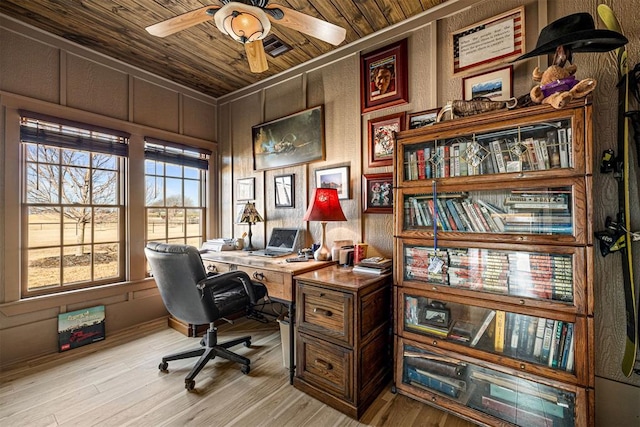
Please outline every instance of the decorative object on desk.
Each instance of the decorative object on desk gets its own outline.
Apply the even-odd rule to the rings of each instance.
[[[512,97],[513,87],[512,76],[513,70],[513,66],[507,66],[496,70],[468,77],[462,78],[463,92],[463,100],[471,100],[477,98],[487,98],[492,101],[505,101]]]
[[[361,109],[362,113],[408,102],[407,40],[404,39],[372,52],[361,55]]]
[[[451,33],[451,41],[453,57],[452,63],[454,76],[465,74],[473,69],[488,68],[496,64],[505,63],[521,54],[525,51],[525,26],[524,5],[507,12],[456,31]]]
[[[367,174],[363,175],[363,213],[392,213],[393,201],[393,177],[392,173],[381,173],[379,174]]]
[[[275,202],[275,208],[287,208],[294,207],[295,201],[295,174],[289,174],[287,175],[274,176]]]
[[[325,159],[324,126],[323,106],[321,105],[252,127],[254,170],[273,169]]]
[[[257,210],[256,211],[255,203],[251,202],[247,202],[246,204],[240,220],[241,223],[246,223],[249,225],[248,236],[248,243],[244,250],[247,251],[254,251],[255,249],[252,244],[252,233],[251,228],[252,224],[263,221],[263,219]]]
[[[251,177],[252,178],[244,178],[236,180],[236,201],[249,201],[255,199],[255,178]]]
[[[315,251],[314,258],[319,261],[331,260],[331,253],[326,244],[326,223],[329,221],[347,221],[342,209],[339,200],[337,188],[315,188],[311,202],[303,218],[303,221],[320,221],[322,226],[322,231],[320,247]]]
[[[402,112],[368,120],[368,133],[369,167],[387,166],[392,165],[393,159],[394,134],[404,129],[406,112]]]
[[[368,245],[364,243],[359,243],[355,245],[354,256],[354,264],[358,264],[359,263],[364,259],[366,258],[367,253]]]
[[[323,169],[319,169],[315,171],[316,185],[317,188],[332,188],[337,189],[338,199],[350,199],[350,170],[349,166],[342,166],[340,167],[334,167]]]
[[[429,110],[411,113],[407,113],[407,118],[406,129],[415,129],[424,127],[432,125],[436,123],[436,118],[441,108],[436,108]]]
[[[331,249],[331,259],[336,261],[339,260],[340,252],[340,250],[347,246],[352,247],[353,245],[353,240],[335,240]]]

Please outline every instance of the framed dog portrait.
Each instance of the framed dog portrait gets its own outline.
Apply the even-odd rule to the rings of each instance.
[[[361,112],[363,113],[408,102],[408,77],[407,54],[407,40],[404,39],[373,52],[361,55]]]
[[[406,112],[402,112],[374,119],[368,120],[368,135],[369,157],[369,167],[385,166],[393,164],[393,156],[395,133],[404,129]]]

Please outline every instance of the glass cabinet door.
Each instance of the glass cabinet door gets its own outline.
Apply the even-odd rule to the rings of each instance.
[[[506,245],[497,245],[491,248],[483,247],[479,244],[469,247],[456,247],[454,243],[449,243],[436,249],[427,242],[413,243],[403,240],[399,247],[400,257],[403,261],[401,265],[401,284],[419,287],[422,283],[464,290],[553,302],[572,306],[582,303],[575,295],[577,289],[581,289],[584,281],[581,275],[575,276],[573,271],[582,271],[584,267],[584,250],[580,248],[554,246],[550,247],[535,246],[546,251],[542,252],[512,249],[505,249]],[[512,301],[519,304],[524,305],[523,301]]]
[[[578,330],[572,321],[555,319],[447,301],[440,299],[430,298],[406,288],[401,291],[401,303],[404,308],[402,330],[424,336],[428,336],[498,355],[507,356],[518,361],[530,363],[557,370],[573,373],[576,365],[575,343],[583,331]],[[527,364],[521,364],[522,369],[526,369]]]
[[[500,174],[572,169],[576,167],[576,158],[572,126],[573,118],[564,116],[511,127],[502,127],[488,131],[471,131],[462,135],[452,133],[451,137],[441,137],[431,140],[427,134],[425,141],[403,145],[401,151],[403,161],[402,168],[402,181],[407,182],[441,178],[450,178]]]
[[[402,205],[402,216],[398,222],[398,233],[409,237],[414,232],[434,234],[435,232],[442,233],[440,237],[450,239],[472,238],[470,233],[483,233],[500,234],[502,238],[511,239],[515,236],[529,235],[528,240],[540,240],[546,236],[554,236],[563,237],[566,243],[584,243],[587,239],[586,233],[585,202],[584,197],[576,197],[576,194],[584,194],[586,184],[585,180],[567,178],[555,180],[550,186],[548,182],[534,182],[529,186],[520,182],[524,186],[512,187],[498,186],[494,184],[476,185],[472,191],[456,191],[458,187],[448,185],[437,187],[428,192],[406,189],[399,189],[397,198]],[[466,233],[466,237],[459,233]]]
[[[397,374],[400,378],[396,379],[399,388],[408,388],[412,392],[432,401],[437,401],[437,397],[428,398],[430,394],[443,396],[457,404],[467,406],[487,415],[521,426],[573,426],[576,422],[575,412],[577,396],[577,392],[562,389],[531,380],[522,378],[442,354],[428,351],[400,338],[398,347],[400,366]]]

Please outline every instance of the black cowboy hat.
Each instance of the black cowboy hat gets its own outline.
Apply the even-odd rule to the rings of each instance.
[[[535,49],[517,58],[514,61],[546,54],[550,54],[555,52],[557,47],[564,46],[575,52],[606,52],[622,46],[628,42],[627,38],[615,31],[599,29],[595,29],[594,21],[591,15],[587,13],[575,13],[556,20],[545,27],[541,31]]]

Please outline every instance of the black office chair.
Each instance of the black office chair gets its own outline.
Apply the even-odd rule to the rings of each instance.
[[[245,374],[250,373],[250,360],[227,349],[241,343],[248,347],[251,343],[251,337],[247,336],[223,343],[217,343],[217,329],[213,322],[235,313],[248,309],[260,299],[266,296],[266,287],[261,283],[252,281],[245,272],[235,271],[208,276],[199,253],[194,246],[149,242],[145,248],[145,253],[163,301],[170,314],[186,323],[195,324],[210,324],[201,343],[201,348],[164,356],[159,366],[160,371],[166,371],[169,361],[195,357],[200,357],[196,364],[185,378],[185,388],[190,391],[195,387],[195,377],[209,361],[217,356],[242,364],[241,371]]]

